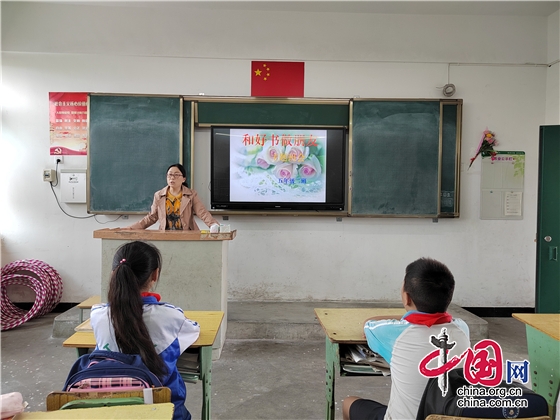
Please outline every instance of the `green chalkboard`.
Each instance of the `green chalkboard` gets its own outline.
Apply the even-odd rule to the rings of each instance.
[[[305,126],[350,127],[350,166],[348,214],[358,216],[458,217],[459,170],[462,100],[374,100],[370,99],[304,100],[258,100],[239,98],[210,98],[167,96],[91,94],[89,107],[88,184],[88,212],[105,214],[144,213],[149,210],[154,192],[165,185],[165,171],[169,164],[182,161],[187,171],[187,183],[192,184],[192,156],[195,127],[216,125]]]
[[[153,194],[166,185],[165,171],[170,164],[179,162],[181,154],[181,99],[177,97],[147,96],[120,96],[91,94],[89,98],[88,191],[87,207],[89,213],[117,214],[128,213],[144,213],[149,210],[153,200]]]
[[[187,173],[187,183],[189,187],[193,185],[193,179],[192,177],[194,172],[191,163],[192,165],[193,139],[194,133],[193,131],[194,127],[192,117],[193,117],[192,108],[193,103],[190,101],[183,101],[183,140],[182,155],[183,159],[182,163]]]
[[[452,103],[442,102],[442,135],[441,188],[440,216],[455,217],[459,215],[458,186],[458,180],[459,174],[458,167],[460,163],[459,158],[460,132],[461,132],[459,123],[460,121],[462,104],[456,102]]]
[[[311,103],[285,102],[274,103],[270,102],[257,102],[209,101],[199,100],[198,107],[197,124],[201,126],[220,125],[258,125],[317,126],[346,127],[349,123],[349,101],[327,102],[329,101]]]
[[[358,215],[378,216],[383,215],[437,217],[440,197],[439,186],[439,140],[440,104],[439,100],[429,101],[393,101],[355,100],[353,104],[352,117],[352,165],[351,188],[351,214]]]

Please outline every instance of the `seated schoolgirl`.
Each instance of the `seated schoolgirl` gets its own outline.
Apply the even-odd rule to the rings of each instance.
[[[135,241],[123,245],[117,250],[113,260],[111,276],[108,293],[108,303],[93,306],[91,312],[91,322],[95,336],[97,349],[130,354],[139,354],[147,367],[162,380],[163,385],[171,389],[172,401],[175,407],[173,420],[190,420],[191,416],[185,405],[186,397],[186,386],[177,369],[176,362],[181,353],[196,341],[200,332],[200,327],[196,322],[188,319],[180,308],[160,301],[160,296],[152,291],[157,283],[162,265],[160,252],[155,246],[141,241]]]

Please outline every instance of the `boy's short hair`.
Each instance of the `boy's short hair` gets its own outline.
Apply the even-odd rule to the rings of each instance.
[[[418,311],[429,313],[437,313],[446,311],[452,299],[455,283],[453,275],[446,265],[436,260],[429,258],[421,258],[407,265],[404,281],[403,290],[408,293],[415,305]]]

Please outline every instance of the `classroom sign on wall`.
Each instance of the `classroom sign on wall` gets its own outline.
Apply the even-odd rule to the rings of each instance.
[[[481,200],[481,219],[523,219],[523,212],[524,173],[525,163],[525,152],[519,151],[495,151],[494,153],[482,152]]]
[[[50,149],[50,155],[87,155],[88,132],[87,121],[88,112],[87,101],[87,93],[72,92],[68,93],[54,92],[49,92],[49,99]]]

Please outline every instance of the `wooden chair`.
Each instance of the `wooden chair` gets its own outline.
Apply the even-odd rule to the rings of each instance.
[[[425,418],[427,419],[424,420],[488,420],[488,419],[460,417],[434,414],[432,414]],[[551,420],[549,416],[539,416],[541,417],[522,418],[524,419],[519,418],[518,420]]]
[[[46,399],[46,407],[47,411],[56,411],[66,404],[73,401],[82,400],[126,398],[143,398],[143,390],[137,390],[133,391],[123,391],[101,392],[92,391],[90,392],[72,392],[54,391],[49,394]],[[152,388],[153,400],[153,404],[171,402],[171,390],[167,387]]]

